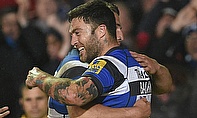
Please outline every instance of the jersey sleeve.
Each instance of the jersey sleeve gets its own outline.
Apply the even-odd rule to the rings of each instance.
[[[91,77],[92,80],[96,86],[100,95],[104,93],[110,92],[114,87],[117,83],[115,82],[122,82],[124,81],[122,76],[118,70],[110,61],[103,59],[97,59],[93,61],[89,64],[89,66],[87,70],[86,70],[82,76],[87,76]],[[116,80],[119,78],[121,80]]]

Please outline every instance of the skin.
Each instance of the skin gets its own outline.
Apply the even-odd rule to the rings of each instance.
[[[197,44],[196,46],[197,42],[197,32],[192,32],[186,39],[185,43],[186,47],[186,49],[189,55],[190,54],[192,57],[192,59],[197,60]]]
[[[52,34],[49,34],[46,39],[47,47],[47,51],[50,57],[50,59],[57,59],[58,57],[58,55],[57,55],[61,47],[62,43],[61,40],[60,42],[58,38],[57,40],[57,37]]]
[[[160,94],[167,93],[171,91],[172,82],[172,78],[170,73],[168,69],[164,66],[158,63],[156,60],[149,57],[145,55],[136,53],[137,52],[131,52],[132,56],[136,59],[145,70],[146,71],[153,76],[154,80],[153,78],[153,94],[159,95]]]
[[[8,108],[9,110],[8,106],[3,106],[5,107],[0,108],[0,118],[3,118],[9,114],[10,114],[10,110],[9,112]]]
[[[172,78],[170,73],[168,69],[163,65],[159,64],[156,60],[145,55],[130,51],[131,55],[136,59],[145,70],[146,71],[150,74],[153,75],[154,81],[153,88],[154,86],[153,93],[156,94],[161,94],[170,92],[172,84]],[[123,39],[124,41],[124,37],[121,29],[122,29],[121,23],[119,18],[118,14],[114,13],[114,14],[116,21],[116,28],[117,40],[119,44],[120,44]]]
[[[48,102],[48,96],[37,87],[30,89],[29,89],[25,87],[22,90],[22,98],[20,98],[20,101],[19,101],[21,105],[22,106],[25,113],[25,116],[28,118],[47,118]]]
[[[80,77],[80,78],[76,80],[66,79],[54,79],[56,78],[50,76],[49,74],[45,73],[37,68],[35,68],[31,71],[30,71],[27,77],[27,81],[26,82],[27,86],[32,87],[38,86],[45,92],[53,98],[61,103],[69,105],[74,105],[81,106],[86,104],[94,99],[98,96],[98,91],[96,87],[92,81],[90,77]],[[71,22],[70,32],[72,36],[72,39],[71,44],[75,46],[80,52],[80,57],[82,61],[88,62],[88,59],[92,59],[98,56],[104,55],[108,50],[119,45],[115,39],[114,40],[113,38],[114,42],[109,42],[110,38],[112,37],[108,34],[106,26],[103,24],[99,25],[95,30],[94,34],[91,33],[92,29],[90,24],[85,24],[83,20],[82,19],[74,18]],[[94,44],[94,50],[88,50],[90,45],[92,45],[92,39],[99,43]],[[101,50],[98,49],[103,49]]]
[[[69,114],[71,118],[74,117],[80,118],[95,117],[101,117],[114,118],[119,117],[117,118],[124,117],[128,117],[143,118],[147,118],[147,116],[150,116],[150,103],[148,103],[146,99],[140,99],[135,103],[134,107],[130,108],[112,108],[104,106],[100,104],[97,104],[93,106],[87,110],[80,108],[82,107],[74,106],[68,106]],[[160,64],[154,59],[148,57],[148,56],[141,54],[139,54],[135,52],[131,52],[132,56],[141,64],[148,73],[153,74],[153,75],[156,80],[154,85],[156,90],[152,91],[156,94],[160,94],[164,93],[169,92],[172,84],[172,79],[170,74],[167,68],[164,66]],[[123,39],[124,39],[123,34],[121,29],[122,29],[120,22],[120,20],[118,14],[115,13],[116,23],[117,28],[116,30],[118,43],[120,44]],[[120,116],[120,114],[124,114],[124,116]],[[110,111],[110,115],[109,113]]]
[[[27,77],[26,84],[29,88],[35,87],[37,86],[51,97],[59,102],[63,104],[81,106],[86,104],[98,96],[98,93],[97,89],[92,81],[87,77],[82,77],[76,80],[69,79],[67,78],[57,78],[49,74],[42,71],[38,68],[34,67],[29,73]],[[92,90],[94,91],[89,91]]]
[[[143,117],[147,118],[147,116],[150,116],[150,103],[144,98],[139,100],[135,103],[134,107],[130,108],[112,108],[104,106],[100,104],[97,104],[93,106],[87,110],[77,106],[67,106],[69,111],[69,116],[72,118],[79,117],[77,118],[82,118],[93,117],[91,118],[97,117],[101,117],[114,118],[119,117],[117,118],[124,117],[128,117],[143,118]],[[118,14],[115,14],[116,21],[116,25],[117,29],[116,30],[118,43],[120,44],[120,43],[123,39],[123,34],[121,29],[122,29],[119,18]],[[122,115],[119,114],[124,114],[124,116]],[[109,113],[110,111],[110,115]],[[93,114],[95,115],[92,115]]]
[[[36,77],[32,79],[30,78],[35,75],[34,71],[30,72],[27,80],[34,80],[32,81],[27,81],[27,85],[31,87],[35,86],[39,83],[41,83],[42,84],[38,85],[44,91],[61,103],[63,103],[69,105],[74,105],[81,106],[86,104],[91,101],[98,96],[98,92],[97,89],[94,84],[89,77],[82,77],[76,81],[77,80],[59,79],[58,80],[58,81],[48,76],[50,76],[40,70],[35,68],[36,71],[38,71],[38,75],[36,75]],[[94,50],[90,50],[89,46],[92,45],[92,44],[94,40],[98,42],[99,41],[97,40],[101,38],[95,38],[96,37],[103,37],[103,34],[107,33],[106,32],[106,27],[102,25],[101,25],[95,30],[96,34],[91,34],[91,29],[92,31],[90,24],[85,24],[83,20],[75,18],[76,19],[73,19],[71,23],[71,27],[70,31],[72,35],[72,42],[74,46],[80,50],[80,55],[81,60],[87,62],[88,60],[104,54],[109,48],[110,47],[104,48],[104,51],[99,50],[100,48],[99,46],[103,44],[95,45],[99,43],[95,43],[94,48],[95,46]],[[40,77],[41,73],[47,75],[45,76],[41,76]],[[84,51],[79,49],[84,47]],[[118,45],[117,42],[116,45]],[[62,83],[63,87],[61,85]]]
[[[92,116],[93,118],[92,114],[94,114],[94,117],[117,117],[122,117],[118,115],[120,114],[124,114],[125,116],[123,117],[129,116],[127,117],[133,117],[137,118],[137,117],[141,118],[149,116],[150,115],[146,115],[151,112],[143,112],[147,110],[137,109],[137,110],[135,109],[138,104],[138,103],[142,103],[139,105],[146,105],[142,108],[148,108],[151,106],[147,106],[151,104],[143,104],[142,98],[141,100],[137,101],[133,109],[115,109],[103,106],[99,104],[93,106],[89,109],[86,112],[86,110],[76,106],[68,106],[69,111],[69,115],[72,117],[78,117],[83,118]],[[154,59],[148,57],[148,56],[141,54],[139,54],[135,52],[131,52],[132,56],[143,66],[145,70],[151,74],[153,74],[153,77],[157,80],[153,82],[155,82],[155,86],[154,93],[159,94],[160,94],[171,91],[170,90],[170,86],[172,85],[172,79],[170,74],[168,70],[165,66],[161,65]],[[118,37],[122,37],[118,39],[120,42],[122,38],[123,40],[123,35],[122,35],[120,22],[118,18],[118,15],[116,14],[117,31],[119,31],[120,32],[116,34],[121,34],[116,36]],[[107,116],[105,115],[109,113],[110,110],[110,116]],[[125,111],[130,111],[129,113],[127,112]],[[79,112],[81,109],[81,113]],[[139,106],[138,106],[139,108],[141,107]],[[113,116],[112,114],[113,111]]]
[[[103,107],[102,109],[104,109],[97,113],[101,113],[100,116],[101,116],[102,113],[105,113],[107,109],[110,109],[108,107],[105,107],[98,104],[98,105],[96,105],[95,106],[88,110],[89,112],[86,112],[82,116],[79,117],[85,117],[91,114],[88,114],[88,113],[96,112],[94,111],[94,108],[96,109],[97,108],[98,109],[99,107]],[[133,110],[133,111],[135,111],[135,112],[127,112],[129,114],[128,116],[130,116],[131,117],[132,113],[134,113],[134,116],[137,114],[138,114],[139,118],[141,114],[141,117],[143,117],[143,115],[145,115],[145,114],[142,114],[143,112],[140,112],[140,109],[139,109],[140,107],[137,107],[138,105],[136,105],[136,107],[133,108],[133,109],[135,108],[139,110]],[[141,100],[141,102],[139,101],[141,103],[143,104],[143,103],[146,103],[146,104],[144,104],[144,107],[141,108],[150,108],[150,103],[147,104],[147,102]],[[127,109],[127,110],[124,109],[120,109],[119,112],[123,112],[124,111],[125,112],[125,111],[132,111],[132,109]],[[150,115],[150,111],[149,112],[146,112],[147,114],[149,114],[149,115],[146,115],[146,117]],[[81,53],[82,56],[85,52],[83,52],[84,50]],[[147,67],[147,69],[149,69],[152,68],[152,66],[151,67]],[[117,112],[117,109],[116,110],[114,109],[112,111],[114,110],[115,113]],[[79,46],[83,44],[80,44],[83,40],[79,43],[80,45],[77,45]],[[45,78],[45,76],[41,76],[41,78]],[[75,34],[78,34],[78,32],[74,32]],[[139,55],[139,57],[143,55]],[[146,66],[146,64],[143,65]],[[62,80],[62,81],[65,81],[65,80]],[[138,103],[136,102],[136,104]],[[92,110],[92,112],[90,112]],[[137,112],[136,114],[135,112]],[[118,116],[118,114],[116,116]],[[85,58],[85,57],[82,57]],[[153,71],[156,72],[156,71]],[[145,107],[145,106],[147,106]],[[77,113],[75,112],[75,113]],[[143,62],[143,61],[142,61]],[[158,69],[158,68],[157,68]],[[47,76],[47,75],[46,75]],[[83,79],[84,80],[84,79]],[[90,80],[91,81],[91,80]],[[83,83],[83,82],[82,82]],[[35,83],[34,83],[35,84]],[[52,92],[53,93],[53,92]],[[104,110],[105,109],[105,110]],[[106,115],[106,114],[105,114]],[[125,114],[126,115],[126,114]],[[93,117],[93,116],[92,116]]]
[[[4,15],[2,19],[2,32],[7,36],[12,38],[13,40],[17,40],[20,34],[19,29],[19,25],[17,24],[18,22],[17,23],[17,18],[15,13],[9,13],[5,15]]]
[[[72,40],[72,43],[75,44],[76,48],[77,46],[80,47],[84,47],[86,46],[83,46],[87,44],[83,44],[83,40],[79,41],[81,42],[75,41]],[[81,50],[80,55],[83,57],[80,59],[84,60],[89,58],[85,56],[84,56],[86,52],[84,51],[86,50]],[[97,113],[99,114],[97,116],[101,116],[101,115],[103,112],[106,117],[106,110],[102,110],[102,111],[97,112],[99,111],[95,112]],[[160,70],[160,67],[163,68],[163,66],[159,65],[159,68],[157,65],[157,70],[156,68],[155,72],[162,70],[161,68]],[[147,66],[147,70],[154,67],[154,66],[149,67],[149,65],[148,67],[146,62],[144,65],[146,68]],[[121,34],[122,32],[121,31],[121,25],[117,23],[117,26],[119,26],[119,30]],[[95,105],[94,108],[96,109],[97,107],[97,109],[102,105],[97,104],[99,105]],[[133,113],[124,112],[123,112],[124,114],[128,113],[131,118],[132,114]],[[72,33],[77,34],[80,32],[75,32],[75,30],[71,30]],[[102,109],[106,109],[104,108],[108,109],[108,107],[104,107],[104,105]],[[140,113],[140,112],[134,114],[141,114],[141,116],[143,112]],[[91,109],[90,109],[86,112],[84,113],[89,113],[87,112],[92,110]],[[114,112],[118,113],[117,112],[117,108],[116,110],[114,110]],[[90,113],[94,113],[95,111],[97,110],[93,110],[94,112],[89,112]],[[138,57],[144,56],[142,55],[138,55]],[[129,111],[129,109],[125,110],[124,108],[124,111]],[[119,40],[121,40],[124,38],[119,38]],[[169,75],[168,71],[167,70],[167,75]],[[84,117],[83,116],[85,117],[86,116],[84,115],[80,117]],[[141,63],[145,62],[143,61],[143,59]],[[164,90],[167,91],[168,91],[168,89]],[[146,102],[141,102],[144,103],[148,103]],[[111,111],[113,111],[113,110],[111,108]],[[136,105],[137,106],[133,108],[135,108],[138,106]],[[149,116],[148,114],[146,117]],[[74,38],[76,38],[75,35]],[[139,108],[138,111],[140,111]],[[118,116],[118,115],[119,114],[115,115]],[[101,28],[102,30],[102,25]],[[154,62],[156,61],[151,61]],[[166,69],[165,67],[164,70]],[[150,102],[149,105],[150,107]],[[119,35],[121,36],[123,35]],[[149,60],[151,60],[150,58]],[[131,109],[130,111],[132,111]],[[96,116],[96,114],[94,115]],[[72,36],[73,38],[73,35]],[[136,54],[137,56],[137,53]],[[150,115],[150,112],[149,113]]]

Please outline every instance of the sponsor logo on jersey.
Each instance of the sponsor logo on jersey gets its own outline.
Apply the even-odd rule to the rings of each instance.
[[[89,64],[89,65],[88,71],[95,72],[93,73],[99,74],[102,69],[106,64],[107,62],[104,60],[97,60],[92,62]]]

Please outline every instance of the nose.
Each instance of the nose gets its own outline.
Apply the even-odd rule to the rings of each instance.
[[[71,45],[73,46],[77,46],[77,41],[78,43],[77,37],[74,35],[72,35],[71,40]]]
[[[122,29],[118,29],[116,30],[117,38],[118,42],[120,42],[124,39],[123,34],[121,30]]]
[[[36,108],[38,104],[36,100],[33,100],[31,104],[33,108]]]

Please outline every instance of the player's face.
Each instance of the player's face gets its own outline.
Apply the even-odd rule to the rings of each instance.
[[[99,39],[98,39],[96,34],[94,30],[92,30],[92,28],[90,24],[85,24],[83,20],[81,19],[75,18],[71,21],[70,28],[69,32],[70,32],[72,37],[71,44],[76,48],[79,50],[80,60],[83,62],[90,62],[96,57],[100,56],[100,51],[101,51]]]
[[[116,22],[116,30],[117,40],[120,45],[120,42],[124,39],[122,31],[122,29],[119,17],[117,13],[114,13],[115,18]]]

